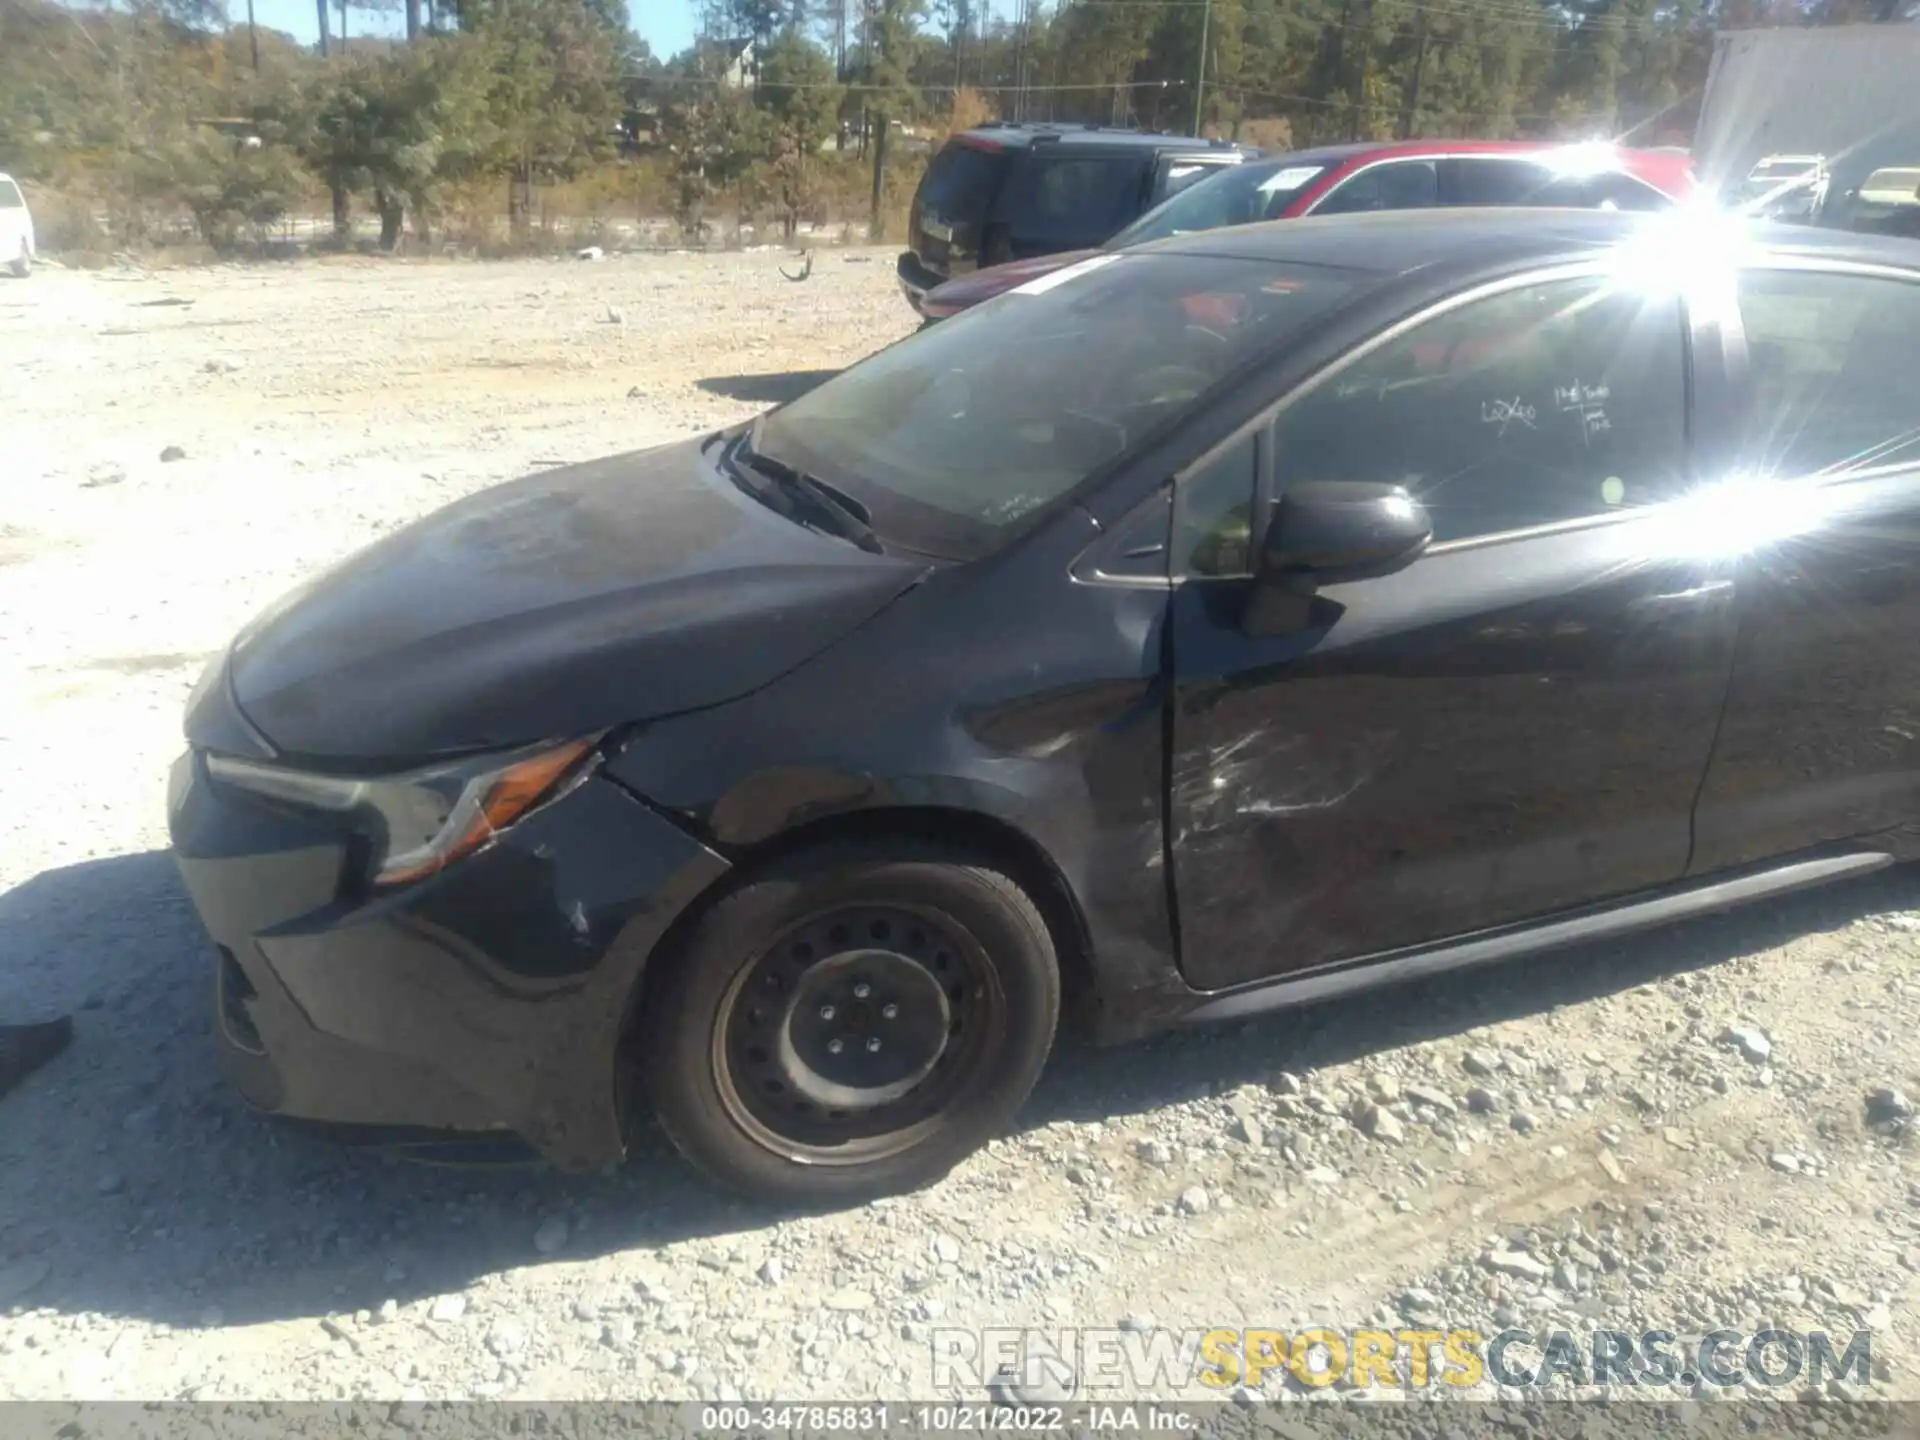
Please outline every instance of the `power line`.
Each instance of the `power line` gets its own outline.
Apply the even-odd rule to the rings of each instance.
[[[1463,111],[1437,106],[1445,114],[1465,120],[1497,119],[1523,121],[1558,122],[1588,120],[1611,116],[1612,110],[1599,110],[1561,114],[1529,113],[1510,113],[1502,111]],[[1216,82],[1215,88],[1231,94],[1288,102],[1344,111],[1356,108],[1350,99],[1329,99],[1287,92],[1267,90]],[[1367,103],[1356,107],[1364,113],[1399,115],[1402,109],[1397,106]]]
[[[1561,53],[1577,48],[1574,39],[1577,32],[1556,22],[1540,23],[1519,18],[1515,23],[1526,29],[1549,31],[1564,38],[1554,43],[1534,48],[1552,53]],[[1465,18],[1493,18],[1506,23],[1506,16],[1484,12],[1457,12],[1430,4],[1408,5],[1397,6],[1412,12],[1416,26],[1423,17],[1436,16],[1442,19]],[[1078,0],[1074,8],[1107,6],[1157,8],[1169,3],[1184,4],[1188,0]],[[1380,26],[1329,18],[1312,26],[1315,31],[1339,30],[1375,32]],[[1485,43],[1476,37],[1431,35],[1427,43],[1433,48],[1455,48]]]
[[[1030,93],[1163,89],[1189,86],[1192,82],[1182,77],[1163,80],[1067,83],[1023,86],[1017,82],[998,84],[970,82],[961,88],[993,92],[1024,90]],[[753,87],[758,90],[831,90],[841,92],[896,92],[905,89],[931,95],[948,93],[956,87],[949,85],[921,85],[887,86],[822,82],[773,82],[758,80]],[[633,74],[627,77],[655,84],[692,86],[725,87],[728,82],[717,77]]]
[[[1453,5],[1440,0],[1392,0],[1389,10],[1422,13],[1452,19],[1490,19],[1576,35],[1583,29],[1615,28],[1625,33],[1678,33],[1689,27],[1648,17],[1640,19],[1611,15],[1572,20],[1557,18],[1547,7],[1513,3],[1509,0],[1465,0]],[[1145,9],[1158,10],[1203,8],[1209,0],[1074,0],[1055,15],[1056,20],[1075,11],[1098,9]],[[1329,20],[1313,27],[1363,28]]]

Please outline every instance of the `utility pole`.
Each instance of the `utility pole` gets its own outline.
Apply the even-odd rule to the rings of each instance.
[[[1362,0],[1359,37],[1360,57],[1357,71],[1350,128],[1350,140],[1360,140],[1365,108],[1366,85],[1371,45],[1372,0]]]
[[[247,0],[247,19],[251,56],[252,68],[257,75],[260,67],[258,44],[256,31],[253,0]]]
[[[1424,63],[1428,48],[1428,13],[1423,8],[1418,14],[1416,22],[1416,62],[1411,74],[1406,93],[1401,131],[1401,139],[1411,139],[1417,126],[1423,78]]]
[[[331,22],[329,13],[328,0],[316,0],[318,15],[318,30],[319,52],[322,58],[326,58],[330,52],[330,40]]]
[[[1347,42],[1352,29],[1351,24],[1353,0],[1342,0],[1339,22],[1334,31],[1332,43],[1333,50],[1330,71],[1331,80],[1328,88],[1330,92],[1346,77],[1348,65]],[[1335,112],[1329,97],[1328,114],[1329,127],[1335,123]]]
[[[1025,59],[1028,28],[1029,0],[1020,0],[1015,62],[1014,120],[1025,120],[1026,82]]]
[[[1211,0],[1207,0],[1203,10],[1202,28],[1200,38],[1199,57],[1193,127],[1193,135],[1201,135],[1202,117],[1206,76],[1207,54],[1210,26]]]

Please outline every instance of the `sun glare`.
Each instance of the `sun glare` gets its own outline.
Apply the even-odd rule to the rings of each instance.
[[[1733,278],[1752,242],[1747,222],[1710,204],[1688,204],[1657,217],[1618,245],[1613,254],[1613,277],[1620,287],[1651,293],[1680,293],[1703,297],[1732,292]]]
[[[1816,487],[1779,480],[1739,476],[1699,487],[1662,508],[1656,524],[1662,542],[1655,548],[1667,556],[1693,556],[1706,559],[1733,559],[1816,529],[1824,511],[1824,492]]]

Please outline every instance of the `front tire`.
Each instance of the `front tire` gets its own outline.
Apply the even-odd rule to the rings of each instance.
[[[1007,1126],[1036,1082],[1051,1047],[1060,1008],[1059,970],[1049,929],[1030,897],[1002,868],[977,856],[931,845],[831,845],[777,862],[738,887],[701,918],[647,995],[639,1023],[640,1060],[653,1105],[669,1137],[692,1164],[720,1183],[767,1200],[810,1207],[852,1203],[929,1184]]]
[[[9,270],[14,277],[24,279],[30,277],[33,262],[31,254],[23,241],[19,256],[9,263]]]

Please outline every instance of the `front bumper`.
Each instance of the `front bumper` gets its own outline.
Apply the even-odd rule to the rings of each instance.
[[[625,1153],[616,1054],[629,999],[667,927],[726,869],[726,862],[608,778],[595,776],[525,817],[483,850],[418,884],[375,896],[359,889],[357,842],[328,817],[311,816],[209,780],[202,751],[190,751],[175,764],[169,785],[169,824],[184,882],[216,946],[216,1030],[224,1067],[249,1102],[272,1114],[378,1135],[517,1136],[556,1164],[578,1169],[609,1163]]]

